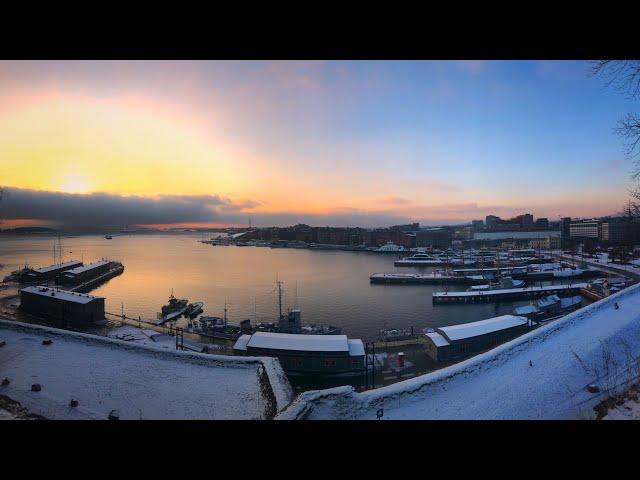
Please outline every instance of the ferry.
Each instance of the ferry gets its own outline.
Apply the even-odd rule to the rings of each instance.
[[[174,297],[173,292],[169,299],[169,303],[161,308],[161,312],[157,314],[158,318],[156,324],[161,324],[165,323],[169,321],[176,320],[187,311],[188,305],[188,299],[178,299]]]

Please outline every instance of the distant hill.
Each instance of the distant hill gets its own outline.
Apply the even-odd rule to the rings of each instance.
[[[54,233],[58,232],[58,230],[46,227],[15,227],[17,228],[7,229],[1,230],[2,233]]]

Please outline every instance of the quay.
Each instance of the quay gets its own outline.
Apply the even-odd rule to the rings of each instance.
[[[556,294],[569,294],[573,295],[580,294],[581,289],[586,288],[587,283],[577,283],[568,285],[560,285],[538,286],[508,289],[501,289],[485,291],[441,292],[436,292],[432,293],[432,298],[433,304],[461,303],[490,302],[521,298],[533,298]]]
[[[436,284],[460,284],[473,285],[487,282],[482,276],[458,276],[439,273],[416,274],[376,273],[370,276],[370,283],[379,284],[427,284],[431,285]]]

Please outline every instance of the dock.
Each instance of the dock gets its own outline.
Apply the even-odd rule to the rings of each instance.
[[[462,303],[492,302],[522,298],[534,298],[556,294],[569,294],[573,295],[580,294],[581,289],[588,287],[586,283],[574,283],[576,284],[564,285],[536,286],[519,288],[490,290],[489,291],[435,292],[432,295],[433,304]]]
[[[417,274],[376,273],[370,276],[370,283],[379,284],[421,284],[425,285],[442,284],[461,284],[472,285],[486,283],[486,280],[480,277],[447,275],[433,272],[435,273]]]

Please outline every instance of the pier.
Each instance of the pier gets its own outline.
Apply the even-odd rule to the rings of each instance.
[[[484,283],[487,281],[481,277],[463,276],[456,276],[439,273],[416,274],[376,273],[370,276],[370,283],[379,284],[422,284],[426,285],[441,284],[461,284],[472,285]]]
[[[486,291],[440,292],[434,292],[432,295],[433,304],[462,303],[493,302],[504,300],[509,300],[521,298],[534,298],[556,294],[568,294],[575,295],[580,294],[581,289],[586,288],[587,283],[578,283],[567,285],[555,285],[493,290]]]

